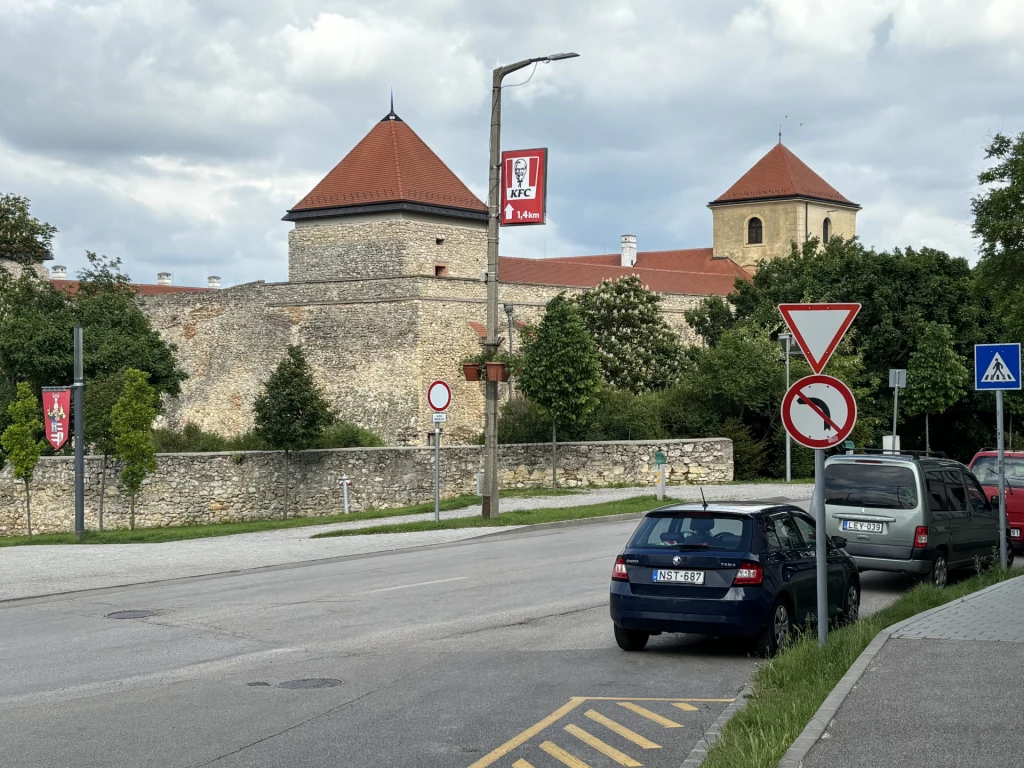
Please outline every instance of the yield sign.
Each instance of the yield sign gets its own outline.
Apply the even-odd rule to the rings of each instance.
[[[779,310],[813,371],[818,374],[822,371],[861,308],[859,303],[819,303],[817,304],[779,304]]]
[[[793,384],[783,398],[781,411],[784,424],[791,437],[800,444],[813,449],[824,449],[835,445],[849,437],[856,422],[857,412],[856,403],[852,392],[843,382],[833,377],[819,374],[806,377]]]

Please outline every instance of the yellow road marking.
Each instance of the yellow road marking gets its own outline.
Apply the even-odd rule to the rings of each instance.
[[[519,759],[513,764],[513,768],[535,768],[530,763],[523,759]]]
[[[642,768],[642,764],[636,761],[629,756],[609,745],[578,726],[571,724],[564,727],[564,730],[595,749],[619,764],[628,768]]]
[[[547,740],[540,745],[541,749],[570,768],[590,768],[590,766],[551,742]]]
[[[687,703],[675,703],[672,705],[685,711],[699,711],[697,707]]]
[[[592,720],[603,725],[619,735],[645,749],[654,749],[661,748],[661,745],[653,742],[623,725],[593,710],[589,710],[584,714]]]
[[[469,768],[484,768],[491,765],[504,756],[542,731],[549,726],[576,708],[584,701],[587,697],[572,697],[567,703],[536,724],[532,726],[479,760],[473,763]]]
[[[684,726],[660,715],[632,702],[626,701],[618,701],[619,705],[667,728],[680,728]]]

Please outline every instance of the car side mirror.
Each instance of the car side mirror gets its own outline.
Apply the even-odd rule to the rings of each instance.
[[[832,536],[832,542],[836,548],[841,549],[845,548],[848,542],[847,538],[840,536]]]

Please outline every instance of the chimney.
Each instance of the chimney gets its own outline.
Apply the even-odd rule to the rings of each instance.
[[[623,267],[634,267],[637,257],[637,247],[636,245],[637,239],[635,235],[625,234],[621,236],[621,260],[620,265]]]
[[[209,276],[207,280],[207,287],[211,289],[221,289],[221,278],[218,276]]]
[[[172,279],[171,273],[167,272],[159,272],[157,275],[157,285],[165,286],[169,286],[173,284]]]
[[[49,269],[51,280],[67,280],[67,268],[64,266],[55,265]]]

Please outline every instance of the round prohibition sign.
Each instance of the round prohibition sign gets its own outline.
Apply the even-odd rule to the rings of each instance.
[[[781,414],[786,430],[795,441],[808,448],[821,449],[832,447],[847,438],[855,426],[857,415],[856,401],[852,392],[846,384],[831,376],[816,374],[801,379],[794,383],[786,393],[782,401]]]
[[[443,381],[439,380],[431,383],[428,388],[428,403],[433,410],[437,412],[442,412],[446,410],[451,403],[452,395],[449,385]]]

